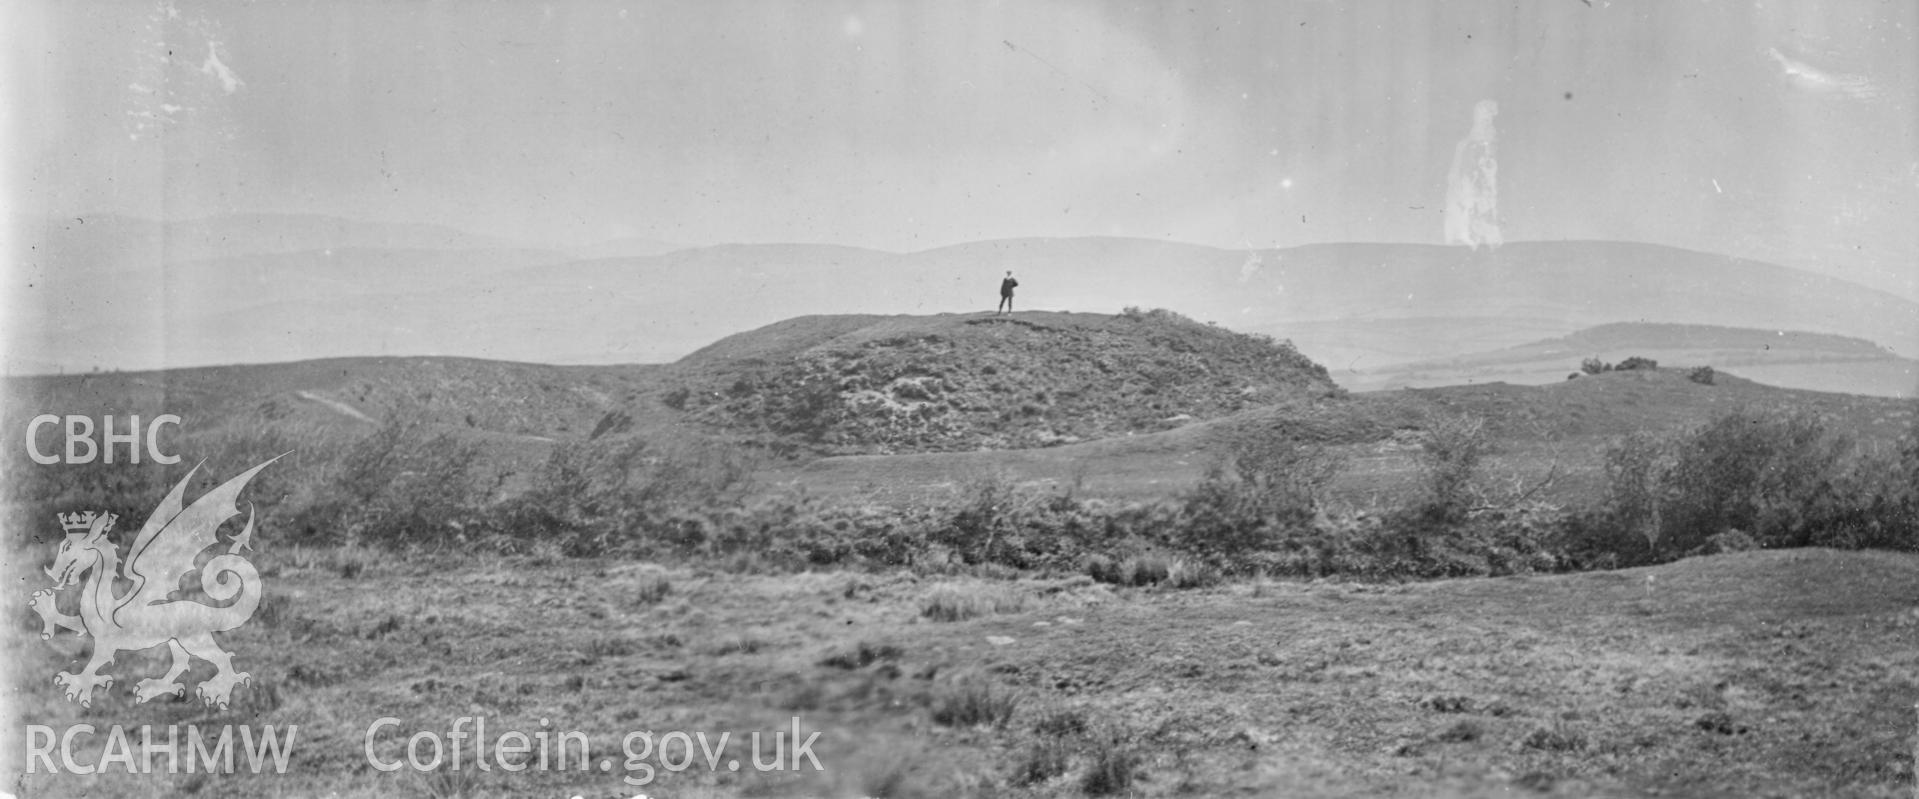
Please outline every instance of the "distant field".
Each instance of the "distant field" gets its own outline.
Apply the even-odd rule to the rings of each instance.
[[[1634,356],[1649,358],[1672,370],[1708,365],[1767,385],[1804,390],[1886,397],[1919,397],[1919,361],[1897,356],[1871,341],[1828,334],[1697,325],[1621,323],[1590,328],[1517,346],[1480,347],[1462,346],[1445,355],[1357,369],[1335,369],[1334,378],[1344,387],[1358,391],[1447,386],[1500,381],[1524,385],[1543,385],[1557,382],[1580,370],[1581,361],[1592,357],[1613,364]]]
[[[1822,392],[1896,398],[1919,397],[1919,361],[1904,359],[1837,360],[1815,356],[1799,360],[1764,362],[1728,357],[1724,353],[1638,349],[1628,353],[1653,359],[1670,368],[1685,368],[1689,365],[1709,365],[1771,386]],[[1530,361],[1516,360],[1493,365],[1433,363],[1410,365],[1401,370],[1333,376],[1342,386],[1355,391],[1376,391],[1409,388],[1426,388],[1499,382],[1521,385],[1548,385],[1566,380],[1569,374],[1578,371],[1577,359],[1560,357]],[[1606,353],[1615,360],[1629,356]]]

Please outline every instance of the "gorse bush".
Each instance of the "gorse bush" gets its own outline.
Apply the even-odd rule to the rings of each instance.
[[[243,519],[249,511],[266,520],[311,505],[331,476],[331,465],[339,459],[343,447],[314,427],[295,423],[265,423],[216,427],[169,440],[168,450],[181,460],[169,466],[128,464],[124,457],[110,464],[98,459],[88,464],[32,464],[22,446],[0,456],[0,468],[9,478],[3,490],[9,523],[43,537],[60,534],[54,514],[88,510],[103,511],[119,515],[118,531],[131,537],[168,492],[192,470],[195,479],[186,488],[186,502],[250,469],[279,458],[252,478],[238,500]]]
[[[930,543],[954,554],[966,565],[995,564],[1023,569],[1075,570],[1088,552],[1112,552],[1133,545],[1126,542],[1139,536],[1143,515],[1136,511],[1112,508],[1099,501],[1078,499],[1070,493],[1018,486],[1000,478],[985,478],[971,483],[951,506],[932,509],[920,518]]]
[[[1348,464],[1307,410],[1238,435],[1188,492],[1166,501],[1120,504],[991,477],[975,480],[947,497],[902,506],[756,490],[757,449],[646,440],[622,433],[555,444],[546,460],[517,480],[518,495],[499,498],[505,477],[484,467],[470,435],[397,414],[356,441],[344,443],[287,425],[203,432],[182,453],[207,461],[190,492],[198,493],[269,458],[291,452],[255,479],[245,498],[293,542],[398,549],[453,547],[506,554],[695,561],[733,570],[910,569],[923,575],[1008,577],[1019,571],[1084,574],[1113,587],[1154,590],[1206,587],[1225,577],[1260,574],[1393,580],[1617,567],[1758,547],[1835,546],[1919,550],[1919,441],[1912,437],[1862,448],[1814,414],[1741,409],[1690,429],[1621,436],[1602,453],[1603,491],[1570,511],[1487,489],[1481,476],[1494,452],[1486,421],[1464,415],[1432,415],[1413,440],[1418,490],[1397,507],[1330,508],[1324,497]],[[50,515],[80,509],[111,510],[137,524],[191,464],[160,470],[86,466],[31,470],[9,486],[11,517],[56,537]],[[1020,607],[994,593],[948,590],[931,593],[924,608],[929,619],[963,619]]]
[[[1482,464],[1494,451],[1493,440],[1482,418],[1460,414],[1441,414],[1430,418],[1413,456],[1420,469],[1426,492],[1421,511],[1436,522],[1457,522],[1462,520],[1472,505]]]
[[[1613,442],[1603,453],[1603,468],[1606,480],[1606,495],[1603,500],[1607,523],[1622,534],[1644,538],[1643,552],[1635,552],[1630,559],[1635,563],[1649,557],[1659,544],[1662,532],[1661,513],[1665,488],[1664,479],[1673,467],[1672,449],[1663,438],[1644,432],[1631,434]],[[1624,543],[1615,543],[1608,549],[1625,549]]]
[[[1919,549],[1915,510],[1919,505],[1919,447],[1909,438],[1890,451],[1861,455],[1851,438],[1832,432],[1824,420],[1806,412],[1764,412],[1740,408],[1673,437],[1636,434],[1619,439],[1605,453],[1606,494],[1599,508],[1577,524],[1577,537],[1588,558],[1608,553],[1622,565],[1655,562],[1694,553],[1727,550],[1746,541],[1765,547],[1835,546]]]
[[[753,526],[727,528],[709,517],[710,509],[742,507],[756,460],[740,448],[715,445],[700,447],[655,444],[632,436],[559,443],[536,476],[531,490],[495,509],[493,522],[509,535],[548,537],[562,541],[569,555],[592,555],[624,550],[635,553],[671,550],[730,549],[724,533],[739,533]]]
[[[399,414],[347,449],[312,504],[295,516],[296,537],[310,541],[405,545],[441,545],[477,525],[487,496],[475,483],[478,448],[446,432],[435,433],[417,416]]]
[[[1688,435],[1662,479],[1666,491],[1659,516],[1661,545],[1682,553],[1703,545],[1709,536],[1731,529],[1747,531],[1767,546],[1801,546],[1809,544],[1831,509],[1843,463],[1852,445],[1847,438],[1829,433],[1823,421],[1807,413],[1769,414],[1741,410],[1729,413]]]
[[[1033,497],[1017,490],[1010,482],[997,478],[988,478],[974,482],[949,520],[938,529],[935,540],[953,550],[967,563],[1002,563],[1015,566],[1027,566],[1019,517]]]
[[[1200,483],[1182,499],[1170,542],[1176,548],[1196,555],[1209,564],[1228,571],[1241,570],[1249,553],[1271,550],[1286,533],[1307,527],[1320,509],[1322,494],[1347,466],[1346,456],[1331,447],[1306,441],[1281,428],[1255,430],[1230,444],[1224,456],[1210,464]]]

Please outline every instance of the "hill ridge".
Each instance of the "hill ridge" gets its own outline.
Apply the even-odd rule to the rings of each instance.
[[[372,276],[349,285],[317,285],[290,304],[254,285],[194,284],[192,309],[178,304],[167,314],[121,314],[75,327],[60,309],[82,300],[124,308],[145,308],[153,281],[115,281],[100,270],[64,268],[56,252],[29,273],[35,291],[14,296],[0,318],[36,363],[79,370],[288,360],[327,356],[436,354],[551,363],[668,363],[731,334],[804,314],[955,313],[992,309],[1003,269],[1020,274],[1019,309],[1116,311],[1128,307],[1163,307],[1239,330],[1288,339],[1321,362],[1376,367],[1516,345],[1598,324],[1629,320],[1802,330],[1863,338],[1909,356],[1919,353],[1919,304],[1881,291],[1789,267],[1660,245],[1619,242],[1515,242],[1493,252],[1423,244],[1355,243],[1239,251],[1151,239],[1077,237],[980,241],[903,255],[834,245],[716,245],[655,255],[560,261],[500,270],[412,270],[408,280],[388,285]],[[494,252],[479,260],[505,266],[509,260]]]

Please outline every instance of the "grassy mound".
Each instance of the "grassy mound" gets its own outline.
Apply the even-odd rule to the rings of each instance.
[[[681,384],[665,398],[711,430],[762,436],[792,447],[836,454],[955,451],[1038,447],[1154,430],[1286,400],[1339,393],[1324,369],[1288,344],[1203,324],[1166,311],[1130,312],[1115,316],[1049,312],[993,316],[806,317],[726,339],[675,364]]]

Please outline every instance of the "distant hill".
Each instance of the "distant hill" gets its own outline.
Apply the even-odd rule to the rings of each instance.
[[[602,241],[590,245],[571,247],[567,250],[581,260],[627,257],[646,257],[689,248],[687,246],[643,237],[625,237]]]
[[[1625,348],[1688,350],[1716,350],[1758,352],[1781,350],[1817,352],[1837,357],[1853,357],[1869,359],[1895,357],[1891,351],[1868,340],[1836,335],[1783,330],[1762,330],[1699,325],[1640,323],[1614,323],[1589,328],[1564,336],[1536,343],[1532,347],[1564,352],[1601,351]]]
[[[254,363],[292,360],[303,355],[351,356],[369,352],[418,351],[414,329],[435,324],[433,311],[414,313],[396,307],[387,299],[397,294],[438,292],[451,282],[471,283],[491,274],[568,261],[567,255],[539,250],[499,249],[489,250],[374,249],[345,247],[172,262],[159,269],[87,263],[35,273],[6,298],[8,314],[0,326],[16,353],[46,358],[74,372],[105,364],[150,368],[170,363]]]
[[[1114,314],[1127,306],[1168,308],[1197,319],[1287,339],[1342,378],[1391,366],[1511,347],[1611,322],[1648,322],[1809,331],[1867,339],[1906,356],[1919,354],[1919,302],[1781,266],[1651,245],[1602,242],[1517,242],[1495,251],[1407,244],[1327,244],[1277,250],[1235,251],[1140,239],[1075,238],[986,241],[905,254],[823,245],[778,244],[701,247],[651,255],[554,261],[508,246],[466,252],[528,253],[518,269],[500,254],[486,268],[419,268],[389,285],[361,280],[304,283],[296,299],[271,290],[220,295],[217,303],[162,311],[147,302],[117,303],[104,313],[93,291],[48,276],[67,261],[53,257],[37,275],[56,287],[15,302],[40,306],[38,313],[85,318],[84,330],[65,328],[37,343],[32,360],[73,369],[270,361],[366,355],[437,355],[559,363],[669,362],[729,334],[804,315],[961,313],[992,308],[1001,273],[1012,269],[1021,280],[1017,308]],[[235,267],[274,263],[261,255],[224,259]],[[316,257],[306,268],[322,273],[330,268]]]
[[[12,217],[15,243],[24,263],[66,266],[84,265],[90,268],[150,268],[158,264],[233,256],[348,248],[422,250],[526,249],[525,244],[430,224],[377,222],[307,214],[236,214],[189,220],[161,221],[105,214],[64,218]]]
[[[1919,396],[1919,361],[1900,357],[1873,342],[1858,338],[1802,331],[1643,323],[1614,323],[1517,346],[1395,366],[1362,373],[1338,373],[1342,385],[1358,390],[1436,386],[1495,381],[1539,385],[1563,380],[1589,357],[1613,363],[1635,356],[1653,359],[1668,369],[1710,365],[1762,383],[1790,388],[1893,397]]]
[[[1829,333],[1868,339],[1908,356],[1919,355],[1919,304],[1887,293],[1777,265],[1654,245],[1619,242],[1515,242],[1492,252],[1423,245],[1318,245],[1277,252],[1249,283],[1269,281],[1293,299],[1281,308],[1282,318],[1250,328],[1290,337],[1305,350],[1341,368],[1356,358],[1360,369],[1517,345],[1591,326],[1616,322],[1674,323]],[[1468,347],[1456,347],[1447,329],[1463,330],[1472,338]]]
[[[1338,395],[1323,369],[1286,344],[1206,325],[1166,312],[1113,315],[1023,312],[1006,315],[804,317],[724,339],[674,364],[662,383],[674,385],[664,400],[707,428],[731,434],[759,434],[783,445],[836,453],[880,453],[1028,448],[1151,431],[1282,401]]]

